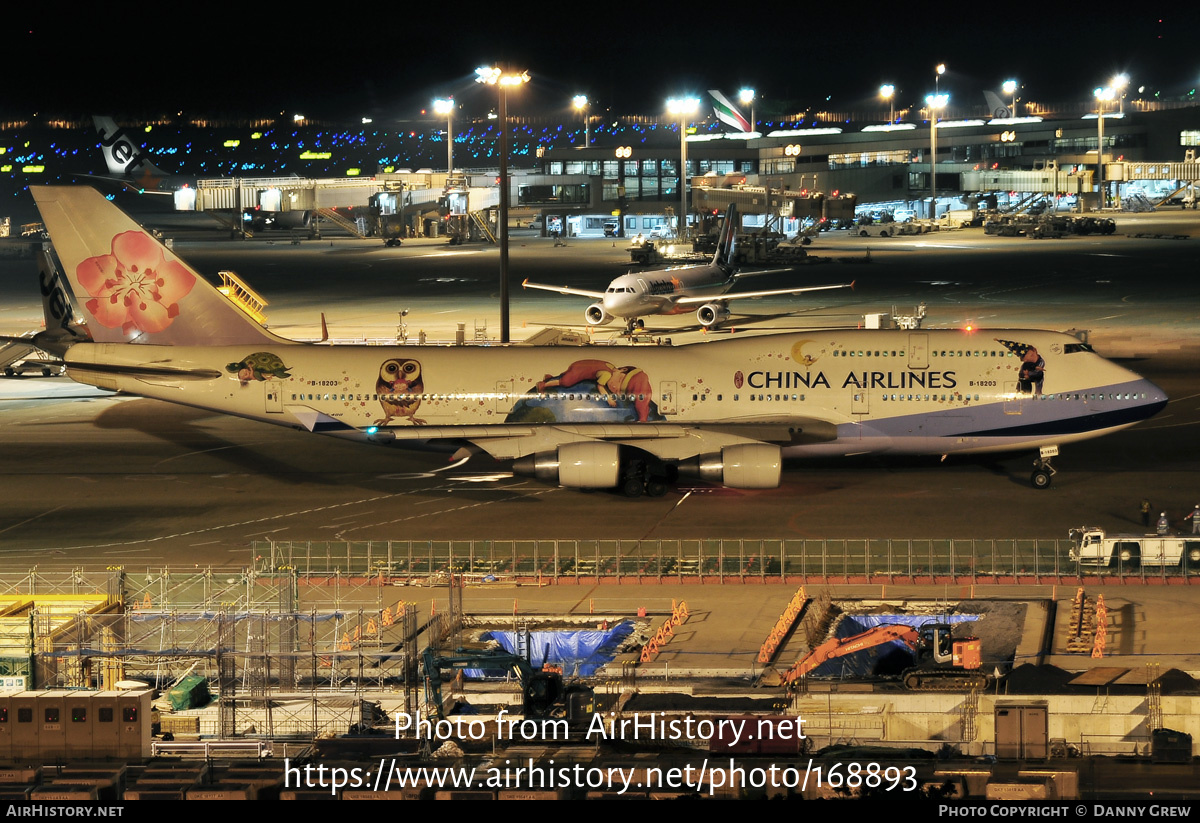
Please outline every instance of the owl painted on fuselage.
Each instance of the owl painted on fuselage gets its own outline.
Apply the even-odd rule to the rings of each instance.
[[[423,425],[425,421],[414,416],[421,403],[421,395],[424,391],[420,361],[409,359],[389,359],[381,365],[376,387],[385,416],[381,419],[375,422],[376,426],[388,425],[394,417],[406,417],[415,425]]]

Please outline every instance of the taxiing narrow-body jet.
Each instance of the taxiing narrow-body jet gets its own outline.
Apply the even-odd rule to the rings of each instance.
[[[852,287],[853,283],[746,292],[728,293],[738,280],[749,275],[767,273],[762,271],[739,273],[736,263],[737,219],[736,205],[732,204],[728,208],[715,254],[708,265],[680,266],[625,274],[613,280],[604,292],[524,281],[523,287],[591,298],[596,301],[584,311],[588,325],[606,325],[616,318],[624,319],[630,332],[645,315],[674,315],[695,311],[697,322],[706,329],[715,329],[730,316],[728,302],[733,300],[799,294],[808,292]]]
[[[69,345],[63,357],[71,379],[98,387],[366,443],[445,449],[462,458],[480,450],[513,463],[514,472],[572,488],[617,488],[629,495],[662,494],[680,474],[739,488],[772,488],[780,483],[783,457],[877,454],[957,454],[1038,449],[1033,485],[1047,487],[1053,472],[1047,457],[1062,445],[1129,427],[1159,412],[1168,400],[1160,387],[1103,358],[1073,335],[1041,330],[820,330],[725,339],[678,346],[535,347],[531,346],[319,346],[282,339],[259,326],[196,272],[94,190],[80,187],[39,187],[32,190],[91,338]],[[43,272],[44,291],[57,288],[58,274]]]

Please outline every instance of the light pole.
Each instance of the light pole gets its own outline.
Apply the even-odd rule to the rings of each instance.
[[[880,96],[888,101],[889,105],[889,126],[894,123],[894,100],[895,88],[893,84],[883,84],[879,90]]]
[[[572,101],[575,109],[581,112],[584,118],[585,128],[585,144],[584,148],[590,147],[589,126],[590,119],[587,113],[588,99],[585,95],[579,94],[574,96]]]
[[[1016,81],[1011,79],[1005,81],[1002,86],[1003,93],[1010,96],[1012,101],[1010,111],[1010,118],[1017,118],[1016,101],[1015,95],[1018,85]]]
[[[750,118],[751,132],[756,132],[756,120],[755,116],[754,103],[756,95],[755,90],[751,88],[742,88],[739,92],[739,101],[745,106],[750,106]]]
[[[1098,110],[1097,115],[1098,130],[1097,171],[1099,202],[1100,209],[1104,209],[1106,205],[1106,191],[1104,177],[1103,151],[1104,147],[1104,132],[1103,123],[1105,102],[1113,99],[1115,93],[1113,87],[1094,88],[1094,95],[1097,101]]]
[[[932,200],[930,217],[936,220],[936,171],[937,153],[936,134],[938,113],[948,104],[949,94],[935,94],[926,96],[926,103],[930,110],[931,134],[931,155],[930,159],[931,173],[931,200]]]
[[[500,251],[500,343],[510,343],[509,290],[508,263],[509,251],[508,219],[509,205],[509,177],[508,173],[509,143],[507,123],[507,92],[510,87],[519,87],[530,80],[528,73],[523,71],[519,74],[505,71],[497,67],[482,67],[476,69],[476,82],[497,86],[498,91],[500,132],[500,189],[498,226]]]
[[[433,105],[436,113],[446,116],[447,122],[447,178],[453,171],[453,145],[452,114],[454,107],[454,103],[452,98],[448,99],[435,99]]]
[[[677,236],[682,239],[686,230],[687,206],[687,193],[686,174],[687,154],[686,127],[689,117],[697,112],[699,107],[699,100],[695,98],[672,98],[667,100],[667,106],[668,112],[679,117],[680,123],[681,160],[679,171],[679,182],[681,201],[681,209],[677,222]]]
[[[931,122],[931,218],[936,219],[936,132],[937,109],[943,108],[948,97],[943,97],[940,92],[940,78],[946,71],[945,64],[938,63],[935,68],[935,92],[932,103],[927,96],[927,102],[932,110]],[[939,100],[941,105],[935,105]]]

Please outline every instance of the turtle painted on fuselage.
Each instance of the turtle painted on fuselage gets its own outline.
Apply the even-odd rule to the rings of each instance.
[[[225,368],[229,373],[237,375],[239,380],[245,383],[251,380],[264,381],[271,379],[285,379],[291,376],[281,358],[272,352],[254,352],[241,361],[228,364]]]

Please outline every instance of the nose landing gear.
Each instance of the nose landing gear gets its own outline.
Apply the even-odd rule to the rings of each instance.
[[[1045,489],[1049,487],[1053,476],[1057,473],[1051,463],[1051,459],[1058,455],[1058,446],[1053,446],[1040,447],[1038,458],[1034,462],[1030,482],[1035,489]]]

